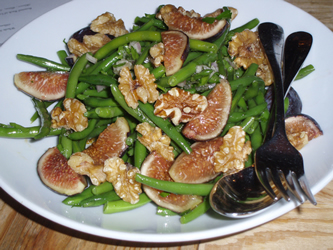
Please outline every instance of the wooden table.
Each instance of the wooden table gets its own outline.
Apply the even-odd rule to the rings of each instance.
[[[316,207],[307,202],[300,207],[288,213],[273,221],[247,231],[237,234],[213,240],[187,243],[169,244],[160,244],[136,243],[102,238],[78,232],[64,227],[47,220],[27,209],[13,199],[0,188],[0,249],[16,249],[20,248],[27,249],[115,249],[119,250],[128,249],[136,250],[141,249],[148,249],[171,250],[179,249],[183,250],[204,249],[263,249],[324,249],[333,248],[333,180],[319,193],[316,196],[318,203]],[[286,0],[317,18],[333,31],[333,0]]]

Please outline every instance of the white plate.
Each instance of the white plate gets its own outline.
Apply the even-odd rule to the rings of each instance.
[[[295,204],[281,201],[260,215],[251,218],[235,220],[224,218],[211,211],[188,224],[181,225],[178,217],[163,217],[155,215],[156,207],[151,203],[133,211],[110,215],[103,215],[102,208],[72,208],[61,203],[64,197],[56,194],[44,186],[39,179],[36,172],[36,163],[47,148],[56,145],[56,138],[49,138],[36,143],[25,140],[0,138],[0,154],[1,162],[0,175],[1,187],[10,195],[23,205],[42,216],[50,220],[76,230],[104,237],[129,241],[148,242],[181,242],[206,239],[236,233],[256,226],[272,220],[294,208]],[[313,64],[317,70],[304,79],[293,84],[303,101],[303,112],[317,119],[325,135],[310,142],[302,151],[304,158],[307,177],[314,193],[319,192],[333,177],[331,145],[333,140],[332,115],[328,107],[332,107],[333,79],[331,63],[333,38],[332,32],[313,17],[286,2],[261,0],[251,1],[210,1],[206,4],[200,0],[186,1],[172,1],[168,2],[205,14],[223,6],[234,6],[240,13],[231,26],[235,28],[256,17],[262,22],[275,22],[283,27],[286,35],[299,30],[310,32],[314,39],[313,47],[304,65]],[[0,123],[16,122],[25,126],[30,126],[29,120],[34,111],[30,98],[18,91],[13,84],[13,75],[19,71],[39,70],[33,66],[15,59],[16,53],[29,54],[57,60],[56,50],[64,49],[63,40],[68,38],[72,33],[85,26],[98,15],[107,11],[115,14],[116,18],[122,18],[128,28],[132,27],[134,17],[154,12],[158,5],[166,2],[160,1],[136,0],[126,1],[89,1],[74,1],[57,8],[35,20],[10,38],[0,49],[1,88],[0,95]]]

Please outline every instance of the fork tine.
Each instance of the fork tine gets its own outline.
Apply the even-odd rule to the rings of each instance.
[[[298,180],[303,191],[308,200],[314,205],[318,205],[317,204],[316,200],[309,187],[309,185],[307,179],[305,175],[304,175],[302,176],[298,179]]]
[[[296,197],[299,202],[304,203],[304,199],[300,196],[300,193],[303,193],[301,188],[297,180],[296,174],[294,172],[290,171],[289,172],[286,177],[286,181],[287,181],[288,188],[292,194]]]
[[[273,174],[271,169],[269,168],[266,169],[267,174],[272,182],[273,182],[278,191],[280,192],[282,197],[287,201],[288,201],[289,203],[290,199],[289,195],[288,195],[286,190],[281,181],[281,176],[282,174],[284,178],[282,171],[274,171],[277,172]],[[280,177],[280,178],[276,178],[276,177]]]
[[[273,200],[277,201],[278,199],[278,197],[276,195],[269,182],[269,178],[267,172],[264,171],[257,171],[257,175],[260,181],[266,192]],[[266,168],[266,171],[267,171],[268,168]]]

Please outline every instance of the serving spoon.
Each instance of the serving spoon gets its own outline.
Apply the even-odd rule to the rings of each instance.
[[[211,206],[214,211],[226,217],[233,218],[244,218],[252,216],[262,212],[273,204],[277,202],[281,197],[276,200],[272,199],[266,192],[260,183],[256,175],[254,167],[251,166],[240,171],[234,174],[228,175],[220,179],[214,186],[210,194],[209,200]],[[285,97],[286,96],[292,82],[297,74],[308,54],[312,45],[312,35],[306,32],[295,32],[287,37],[284,48],[284,66],[285,70],[284,75],[285,79],[284,86]]]

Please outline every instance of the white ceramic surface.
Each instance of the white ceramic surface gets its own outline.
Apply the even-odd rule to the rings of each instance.
[[[15,59],[16,53],[29,54],[57,60],[56,50],[64,49],[63,39],[67,39],[72,33],[85,26],[98,15],[107,11],[115,14],[116,18],[122,18],[128,28],[132,27],[134,17],[154,12],[159,4],[171,3],[189,10],[193,9],[202,14],[210,12],[219,7],[232,6],[238,9],[239,14],[232,24],[233,29],[254,18],[258,18],[262,22],[275,22],[283,27],[286,35],[301,30],[311,33],[314,39],[313,47],[304,65],[313,64],[316,69],[311,75],[293,84],[303,101],[303,112],[316,119],[324,131],[324,136],[312,141],[301,151],[304,157],[306,173],[314,193],[319,192],[333,177],[333,155],[331,151],[333,118],[330,109],[333,105],[331,96],[333,92],[331,59],[333,58],[333,37],[332,32],[312,16],[285,2],[260,0],[250,1],[233,0],[204,2],[200,0],[180,1],[173,0],[168,2],[140,0],[109,1],[105,0],[85,1],[77,0],[59,7],[33,21],[8,40],[0,49],[0,88],[0,123],[16,122],[25,126],[30,126],[29,120],[34,111],[30,98],[16,89],[13,84],[13,74],[22,71],[39,70],[33,66]],[[152,204],[148,204],[136,210],[112,215],[103,215],[102,208],[72,208],[61,203],[64,197],[56,194],[44,186],[37,176],[36,163],[47,148],[56,145],[56,138],[49,138],[38,142],[22,139],[10,139],[0,138],[0,185],[10,195],[24,206],[50,220],[76,230],[104,237],[139,242],[181,242],[205,239],[236,233],[256,226],[272,220],[294,208],[296,204],[280,201],[259,216],[237,220],[224,218],[211,211],[188,224],[181,225],[178,216],[170,217],[155,216],[156,207]]]

